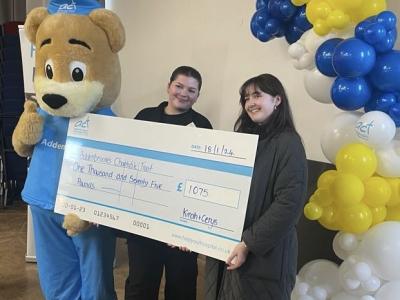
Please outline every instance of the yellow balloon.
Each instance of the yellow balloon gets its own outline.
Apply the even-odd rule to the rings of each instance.
[[[400,221],[400,205],[397,206],[387,207],[387,214],[385,220],[388,221]]]
[[[325,187],[329,187],[335,178],[337,174],[337,171],[335,170],[330,170],[323,172],[319,177],[317,183],[317,187],[320,188]]]
[[[377,207],[370,207],[370,208],[372,215],[372,225],[378,224],[384,221],[387,215],[387,210],[385,206],[381,206]]]
[[[327,188],[319,188],[317,189],[312,197],[312,202],[317,204],[322,207],[325,207],[331,205],[334,200],[333,196],[329,188],[325,187]]]
[[[341,230],[351,233],[362,233],[366,231],[372,224],[372,215],[371,211],[367,205],[363,203],[359,203],[352,206],[340,209],[340,218]]]
[[[338,29],[342,29],[346,27],[350,24],[350,17],[342,11],[340,10],[333,10],[329,15],[327,18],[327,25],[332,28]]]
[[[388,202],[387,201],[387,206],[395,206],[400,205],[400,178],[385,178],[389,184],[391,188],[391,196]]]
[[[291,0],[292,4],[296,6],[301,6],[305,4],[311,0]]]
[[[319,223],[324,227],[330,230],[340,230],[340,227],[337,220],[338,216],[338,211],[336,207],[332,205],[333,206],[324,207],[322,214],[322,215],[318,220]]]
[[[326,23],[327,22],[321,19],[318,19],[313,25],[313,29],[316,34],[320,36],[324,36],[328,34],[331,30],[331,27]]]
[[[355,175],[347,173],[339,173],[336,177],[331,186],[331,191],[333,196],[335,205],[340,208],[344,206],[352,206],[360,202],[364,196],[364,185],[360,178]]]
[[[347,173],[351,173],[356,175],[362,179],[366,179],[374,174],[377,167],[377,159],[375,154],[373,150],[369,147],[363,144],[359,143],[352,143],[344,146],[339,150],[336,156],[336,166],[338,171]]]
[[[373,176],[373,177],[368,178],[364,181],[365,189],[365,194],[363,200],[368,206],[372,207],[376,207],[385,206],[391,197],[392,191],[390,184],[382,177]]]
[[[362,4],[363,0],[332,0],[329,2],[334,4],[332,5],[337,9],[339,9],[345,11],[345,12],[354,10],[360,6]]]
[[[356,9],[352,11],[353,15],[352,13],[353,19],[357,22],[359,22],[371,16],[376,15],[385,10],[386,10],[386,0],[364,0],[361,5]]]
[[[328,3],[328,2],[321,0],[312,0],[307,4],[306,9],[306,16],[310,23],[314,24],[319,19],[326,19],[331,11],[331,7]]]
[[[304,214],[308,220],[316,220],[320,218],[322,214],[323,209],[318,205],[316,203],[310,202],[306,204],[304,208]]]

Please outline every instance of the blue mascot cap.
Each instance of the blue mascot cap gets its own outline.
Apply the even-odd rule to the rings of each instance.
[[[103,8],[103,6],[96,0],[51,0],[48,5],[48,12],[51,14],[59,13],[70,14],[74,14],[85,15],[89,14],[93,10],[99,8]]]

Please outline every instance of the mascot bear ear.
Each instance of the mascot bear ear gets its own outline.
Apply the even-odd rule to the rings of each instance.
[[[125,40],[125,33],[124,28],[119,18],[116,14],[109,10],[100,8],[94,10],[89,14],[89,18],[98,26],[104,30],[107,36],[111,49],[113,53],[117,53],[124,46]]]
[[[36,44],[36,34],[39,27],[42,22],[49,14],[47,8],[43,7],[39,7],[32,9],[27,16],[24,26],[25,33],[29,41],[34,45]]]

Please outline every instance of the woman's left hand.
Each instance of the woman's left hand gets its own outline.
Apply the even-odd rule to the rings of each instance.
[[[233,270],[239,268],[246,260],[249,251],[245,243],[243,241],[238,244],[235,247],[227,259],[226,264],[228,265],[227,270]]]
[[[188,248],[184,246],[177,246],[167,243],[168,246],[172,248],[176,248],[178,247],[180,251],[189,252],[190,252],[192,251]]]

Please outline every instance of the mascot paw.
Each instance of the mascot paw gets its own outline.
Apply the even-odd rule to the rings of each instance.
[[[20,119],[21,124],[21,128],[20,137],[21,141],[29,145],[34,145],[39,142],[42,136],[44,120],[37,112],[37,106],[35,102],[27,100],[24,105],[24,111]]]
[[[69,214],[64,216],[63,228],[67,230],[67,235],[69,236],[73,236],[78,234],[88,229],[91,225],[89,222],[80,219],[77,215],[73,214]]]
[[[44,120],[37,112],[37,105],[34,101],[27,100],[24,105],[24,111],[21,116],[16,129],[14,133],[16,139],[22,143],[26,145],[34,145],[39,142],[42,136]]]

